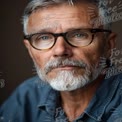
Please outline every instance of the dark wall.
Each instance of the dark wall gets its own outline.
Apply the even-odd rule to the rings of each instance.
[[[0,44],[0,88],[0,104],[8,97],[15,88],[17,86],[24,80],[33,75],[33,70],[32,72],[33,67],[31,66],[33,66],[29,56],[28,55],[27,51],[24,46],[23,41],[23,34],[22,30],[21,17],[25,6],[27,2],[25,1],[27,0],[10,0],[6,1],[4,0],[0,2]],[[3,80],[5,84],[2,84]]]
[[[25,6],[27,2],[26,0],[12,0],[4,1],[6,0],[1,0],[0,5],[0,104],[6,99],[7,99],[15,88],[22,82],[29,77],[34,75],[33,66],[33,64],[23,44],[23,34],[22,30],[21,17]],[[117,41],[118,45],[117,45],[119,49],[122,49],[122,17],[121,20],[114,23],[113,26],[113,30],[118,33],[118,37]],[[118,55],[121,57],[122,57],[122,55]]]

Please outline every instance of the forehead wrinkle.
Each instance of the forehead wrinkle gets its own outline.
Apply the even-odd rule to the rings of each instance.
[[[29,18],[29,25],[28,27],[34,30],[31,31],[37,31],[37,28],[39,31],[42,27],[43,30],[43,28],[47,28],[55,30],[61,26],[65,28],[67,25],[67,27],[72,26],[73,26],[73,22],[74,24],[76,20],[79,24],[80,21],[81,25],[86,26],[86,22],[88,24],[90,20],[90,19],[87,12],[82,8],[81,9],[79,8],[73,9],[73,12],[66,12],[64,15],[62,12],[62,7],[60,11],[60,8],[58,12],[57,11],[53,11],[52,8],[49,8],[50,12],[47,10],[49,9],[47,9],[43,11],[43,9],[41,12],[41,9],[31,14]],[[35,21],[35,18],[37,18],[37,21]],[[52,13],[52,14],[49,13],[53,12]],[[65,24],[65,26],[62,25]],[[77,27],[76,23],[74,26],[76,25]],[[79,10],[80,12],[77,11]],[[57,8],[56,6],[55,8]],[[28,30],[30,30],[29,28]]]
[[[52,20],[52,22],[50,21],[51,22],[47,21],[46,23],[46,21],[42,23],[40,20],[40,24],[38,24],[42,26],[38,26],[30,29],[34,32],[31,33],[46,32],[50,32],[57,33],[64,32],[75,29],[84,28],[90,28],[90,25],[86,24],[84,20],[84,23],[83,21],[81,22],[79,18],[71,18],[67,20],[63,19],[61,20],[60,18],[61,22],[62,23],[58,22],[58,19]],[[68,23],[67,26],[65,23]],[[77,24],[76,22],[77,20]],[[65,26],[63,25],[65,24]]]
[[[43,23],[48,23],[46,22],[53,23],[61,23],[66,22],[71,23],[72,21],[72,23],[76,21],[79,22],[79,21],[82,22],[88,22],[89,18],[86,16],[76,16],[78,17],[71,15],[73,16],[65,16],[59,17],[62,15],[58,15],[60,16],[57,16],[53,18],[54,17],[47,19],[49,20],[43,20],[45,21],[42,20]]]
[[[59,17],[57,18],[63,18],[68,17],[69,18],[81,16],[85,15],[87,14],[83,11],[79,12],[67,12],[66,14],[62,13],[58,13],[52,14],[49,13],[42,15],[42,18],[47,19],[53,18],[57,16]]]

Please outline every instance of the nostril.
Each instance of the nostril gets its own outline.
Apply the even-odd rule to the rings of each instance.
[[[59,56],[64,57],[68,57],[69,55],[68,51],[66,50],[60,50],[58,49],[54,51],[54,56],[57,57]]]
[[[56,54],[52,56],[57,57],[62,57],[69,58],[71,56],[69,54],[65,54],[59,55]]]

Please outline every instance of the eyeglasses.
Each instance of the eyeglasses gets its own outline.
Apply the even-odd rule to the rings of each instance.
[[[100,29],[96,28],[98,29],[77,29],[70,31],[69,31],[65,33],[46,33],[48,32],[44,33],[37,33],[29,35],[24,35],[24,39],[27,39],[30,43],[32,47],[38,50],[43,50],[52,48],[55,44],[58,37],[62,36],[67,43],[72,46],[76,47],[80,47],[87,46],[93,42],[95,33],[100,32],[104,32],[111,33],[111,31],[110,30]]]

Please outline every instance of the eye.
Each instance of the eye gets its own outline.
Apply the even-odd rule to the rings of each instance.
[[[82,41],[88,39],[90,37],[90,33],[86,30],[75,30],[73,31],[72,31],[67,34],[67,38],[70,40],[75,41]]]
[[[74,35],[74,37],[79,38],[81,38],[85,36],[84,34],[78,33]]]
[[[47,41],[52,39],[52,35],[48,34],[41,34],[43,35],[39,35],[36,39],[37,40],[43,41]]]
[[[31,38],[31,42],[32,44],[37,46],[38,45],[46,45],[53,42],[54,40],[54,38],[52,34],[47,34],[49,33],[45,34],[37,34],[33,35],[32,40]]]
[[[72,36],[72,38],[79,38],[77,39],[87,38],[88,36],[88,34],[84,32],[75,32]]]

